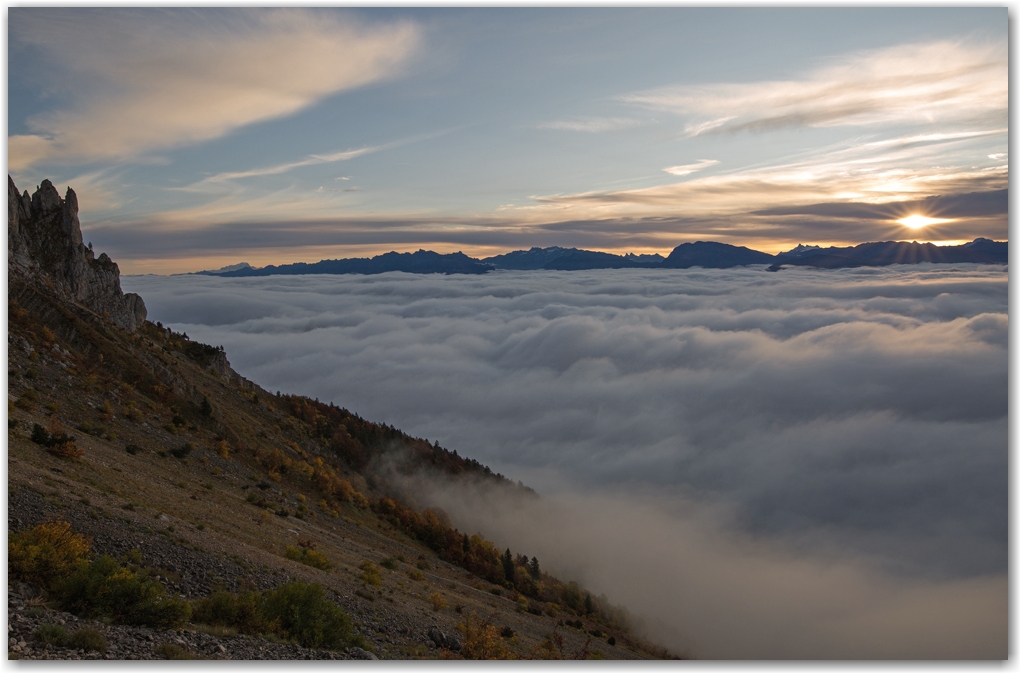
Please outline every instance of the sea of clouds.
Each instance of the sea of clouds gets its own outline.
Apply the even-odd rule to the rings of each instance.
[[[228,279],[209,276],[123,277],[123,289],[143,295],[151,318],[202,342],[224,346],[234,369],[268,389],[314,396],[454,449],[538,490],[544,497],[528,505],[498,502],[492,493],[422,486],[428,498],[445,508],[462,529],[481,531],[502,546],[540,557],[545,568],[573,577],[645,618],[647,632],[676,649],[707,657],[1005,657],[1007,644],[1007,270],[999,265],[920,265],[862,269],[609,270],[570,272],[496,272],[481,276],[280,276]]]

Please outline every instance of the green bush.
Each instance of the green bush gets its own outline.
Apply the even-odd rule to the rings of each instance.
[[[170,628],[177,628],[186,623],[191,615],[191,605],[177,597],[167,597],[162,583],[142,578],[128,568],[121,567],[113,557],[104,555],[89,564],[80,565],[78,570],[59,585],[56,593],[64,608],[73,613],[89,618],[107,618],[115,623]]]
[[[381,560],[380,563],[381,566],[390,570],[396,570],[398,566],[397,565],[397,559],[393,557],[388,557]]]
[[[67,642],[68,647],[87,651],[94,651],[102,653],[106,652],[108,645],[107,639],[98,631],[92,628],[81,628],[72,633]]]
[[[198,658],[193,652],[173,643],[164,642],[157,645],[154,649],[154,653],[164,657],[169,660],[193,660]]]
[[[274,626],[268,623],[263,617],[261,609],[261,598],[257,592],[246,592],[235,594],[224,591],[218,591],[196,602],[193,607],[192,620],[196,623],[206,624],[212,626],[232,627],[245,634],[255,635],[274,630]]]
[[[366,560],[358,567],[363,571],[360,576],[360,579],[367,584],[374,586],[380,586],[382,583],[382,578],[377,566]]]
[[[194,443],[190,442],[187,442],[176,448],[169,451],[171,455],[177,458],[182,459],[189,455],[195,447]]]
[[[271,622],[277,622],[280,634],[295,640],[304,647],[338,650],[352,644],[360,644],[360,639],[353,635],[350,619],[343,610],[326,599],[322,585],[297,581],[293,581],[263,593],[262,608],[264,618]]]
[[[43,624],[36,628],[33,634],[35,640],[42,643],[58,647],[64,647],[68,640],[69,635],[65,628],[59,625],[53,624]]]

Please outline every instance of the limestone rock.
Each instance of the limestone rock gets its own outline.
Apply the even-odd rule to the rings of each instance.
[[[76,194],[69,187],[63,199],[49,180],[44,180],[33,195],[21,194],[9,175],[9,200],[8,265],[9,280],[21,280],[43,286],[102,315],[107,314],[114,323],[132,332],[144,322],[146,315],[145,304],[138,294],[122,292],[119,280],[119,267],[104,253],[96,259],[91,247],[83,245]]]

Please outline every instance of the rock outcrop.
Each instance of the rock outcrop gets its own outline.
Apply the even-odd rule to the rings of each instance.
[[[104,253],[96,258],[91,247],[83,244],[78,213],[78,204],[75,192],[69,187],[63,200],[50,180],[44,180],[32,196],[26,191],[21,195],[9,175],[8,281],[19,280],[47,287],[63,297],[108,317],[117,325],[129,331],[135,331],[146,319],[146,310],[142,297],[133,293],[124,294],[120,287],[118,266]]]

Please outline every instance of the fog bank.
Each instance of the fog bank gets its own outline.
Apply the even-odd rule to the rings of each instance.
[[[1007,270],[1001,266],[920,265],[846,270],[618,270],[582,272],[498,272],[479,277],[405,275],[238,278],[125,276],[123,288],[145,296],[150,317],[208,344],[223,345],[234,368],[267,388],[317,397],[442,444],[538,489],[546,511],[472,520],[485,510],[474,504],[445,503],[456,523],[543,559],[637,612],[664,619],[700,656],[998,656],[1005,651],[1005,576],[1007,569]]]

